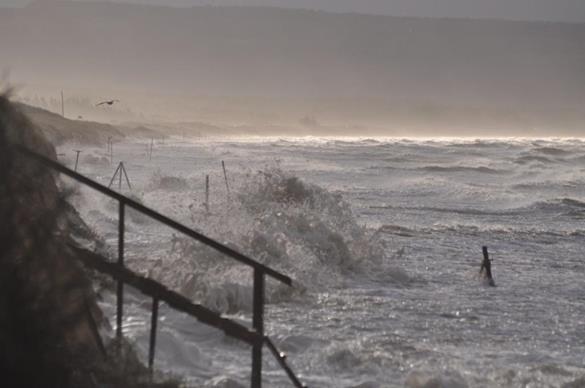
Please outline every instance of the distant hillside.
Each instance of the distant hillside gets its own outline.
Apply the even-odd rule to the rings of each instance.
[[[549,127],[557,120],[583,122],[585,115],[585,24],[402,18],[267,8],[206,6],[181,9],[162,7],[100,3],[75,3],[63,1],[40,1],[23,9],[0,9],[0,68],[11,68],[16,79],[39,83],[127,88],[164,93],[204,96],[237,96],[315,98],[378,98],[387,102],[383,106],[407,106],[400,110],[433,117],[437,110],[449,110],[449,114],[440,114],[441,119],[464,110],[472,121],[474,114],[506,117],[525,122],[548,121]]]
[[[50,142],[54,145],[59,145],[65,142],[70,141],[86,144],[106,144],[108,137],[117,140],[125,136],[119,129],[110,125],[93,122],[70,120],[48,111],[23,104],[15,104],[34,124],[40,128]]]
[[[241,135],[252,132],[254,129],[240,130],[233,128],[224,128],[204,123],[195,122],[170,124],[158,124],[152,127],[129,123],[117,126],[96,122],[80,120],[71,120],[49,111],[21,103],[15,103],[19,110],[27,116],[43,133],[53,145],[60,145],[67,142],[73,142],[88,145],[99,145],[106,144],[108,137],[115,141],[119,141],[124,138],[160,139],[170,135],[194,137]]]

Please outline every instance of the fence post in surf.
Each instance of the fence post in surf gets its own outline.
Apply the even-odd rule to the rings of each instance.
[[[111,187],[120,169],[120,164],[119,164],[116,169],[113,176],[112,177],[108,185],[108,188],[112,188]]]
[[[255,268],[254,271],[253,298],[253,327],[260,338],[253,344],[252,351],[252,365],[251,388],[261,388],[262,382],[262,352],[264,340],[264,303],[265,281],[264,273],[261,269]]]
[[[122,345],[122,331],[123,309],[123,295],[124,283],[120,279],[117,284],[117,308],[116,323],[117,321],[116,330],[116,337],[118,345],[118,349],[120,352]],[[118,265],[122,268],[124,268],[124,244],[125,222],[125,205],[123,201],[119,201],[119,214],[118,257]]]
[[[78,154],[76,154],[76,158],[74,170],[76,173],[77,171],[79,159],[79,156],[82,151],[80,150],[73,150]]]
[[[221,162],[223,171],[226,188],[227,192],[227,197],[229,201],[230,194],[230,190],[228,182],[226,170],[224,161],[222,160]]]
[[[112,188],[111,187],[117,176],[119,181],[119,189],[121,192],[122,184],[122,176],[123,174],[129,189],[132,190],[131,184],[125,168],[123,162],[120,162],[113,175],[108,186],[108,188]]]
[[[149,152],[149,160],[152,160],[152,156],[153,148],[154,138],[151,138],[151,140]]]
[[[205,190],[205,209],[206,213],[209,213],[209,189],[210,191],[209,175],[206,175]]]
[[[490,287],[491,286],[495,286],[495,283],[493,279],[491,268],[491,261],[489,258],[488,248],[487,246],[483,246],[482,248],[483,258],[482,264],[480,270],[480,274],[482,273],[485,268],[486,276],[487,280],[488,279]]]
[[[152,377],[156,343],[156,335],[158,316],[159,301],[157,297],[153,297],[152,304],[151,327],[150,335],[149,352],[149,357],[148,361],[149,369],[151,376]]]
[[[129,189],[132,190],[132,189],[128,175],[124,165],[123,162],[120,162],[121,168],[121,172],[123,172],[125,179]]]

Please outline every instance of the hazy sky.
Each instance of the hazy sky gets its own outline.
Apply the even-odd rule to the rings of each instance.
[[[387,14],[401,16],[488,18],[520,20],[538,20],[580,22],[585,22],[585,0],[109,0],[113,2],[128,2],[144,4],[152,4],[182,6],[207,4],[226,5],[264,5],[297,8],[318,9],[339,12],[356,12],[376,14]],[[24,5],[31,0],[0,0],[0,5]]]

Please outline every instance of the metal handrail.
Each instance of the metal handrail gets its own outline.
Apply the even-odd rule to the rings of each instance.
[[[72,170],[49,158],[29,150],[21,145],[15,147],[24,154],[31,157],[68,176],[120,202],[186,235],[207,245],[241,263],[254,268],[260,270],[267,275],[287,285],[292,286],[292,279],[289,277],[232,249],[225,245],[214,240],[167,217],[141,204],[82,175]]]
[[[222,318],[221,315],[203,306],[194,304],[186,297],[176,292],[169,289],[155,280],[141,276],[126,268],[120,267],[115,263],[104,261],[102,257],[92,252],[74,245],[68,245],[77,253],[76,257],[87,267],[97,271],[108,275],[133,287],[156,300],[165,302],[174,309],[192,316],[204,323],[220,329],[230,336],[238,339],[249,344],[253,344],[259,340],[262,340],[255,331],[251,331],[246,327],[236,322],[226,318]]]
[[[279,351],[274,344],[270,338],[266,336],[264,340],[268,348],[273,354],[273,355],[280,365],[284,370],[290,379],[297,388],[307,388],[307,385],[303,384],[296,376],[286,361],[287,357],[285,353]]]
[[[176,310],[182,311],[211,326],[221,329],[228,335],[252,345],[252,367],[251,384],[252,388],[262,388],[262,349],[265,343],[297,388],[305,388],[292,371],[274,345],[264,333],[265,276],[267,275],[285,284],[292,286],[291,278],[244,255],[202,234],[84,176],[47,157],[34,152],[20,145],[14,145],[15,149],[25,155],[90,187],[119,202],[119,216],[118,263],[105,262],[96,255],[84,250],[80,258],[87,266],[111,276],[117,280],[117,320],[116,335],[121,345],[123,306],[123,285],[129,284],[147,295],[151,296],[153,301],[152,308],[149,356],[149,367],[152,372],[156,342],[156,329],[158,314],[159,301],[163,301]],[[243,264],[253,268],[254,272],[253,297],[253,331],[202,306],[193,304],[185,297],[168,289],[156,281],[140,276],[125,268],[124,261],[125,207],[127,206],[152,218],[222,253]]]

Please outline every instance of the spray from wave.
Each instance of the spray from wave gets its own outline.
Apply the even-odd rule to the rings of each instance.
[[[407,282],[408,276],[392,266],[375,231],[358,224],[349,205],[340,195],[332,193],[316,185],[308,184],[278,168],[270,168],[263,171],[245,174],[240,185],[226,198],[213,203],[209,213],[197,202],[189,206],[190,217],[197,229],[267,265],[291,276],[295,282],[293,289],[268,282],[268,302],[273,303],[307,294],[307,290],[341,287],[348,278],[359,276],[374,278],[383,276],[384,281]],[[173,236],[167,255],[161,258],[149,270],[149,275],[177,289],[192,299],[220,312],[232,313],[251,310],[251,274],[249,270],[196,241],[178,236]]]

